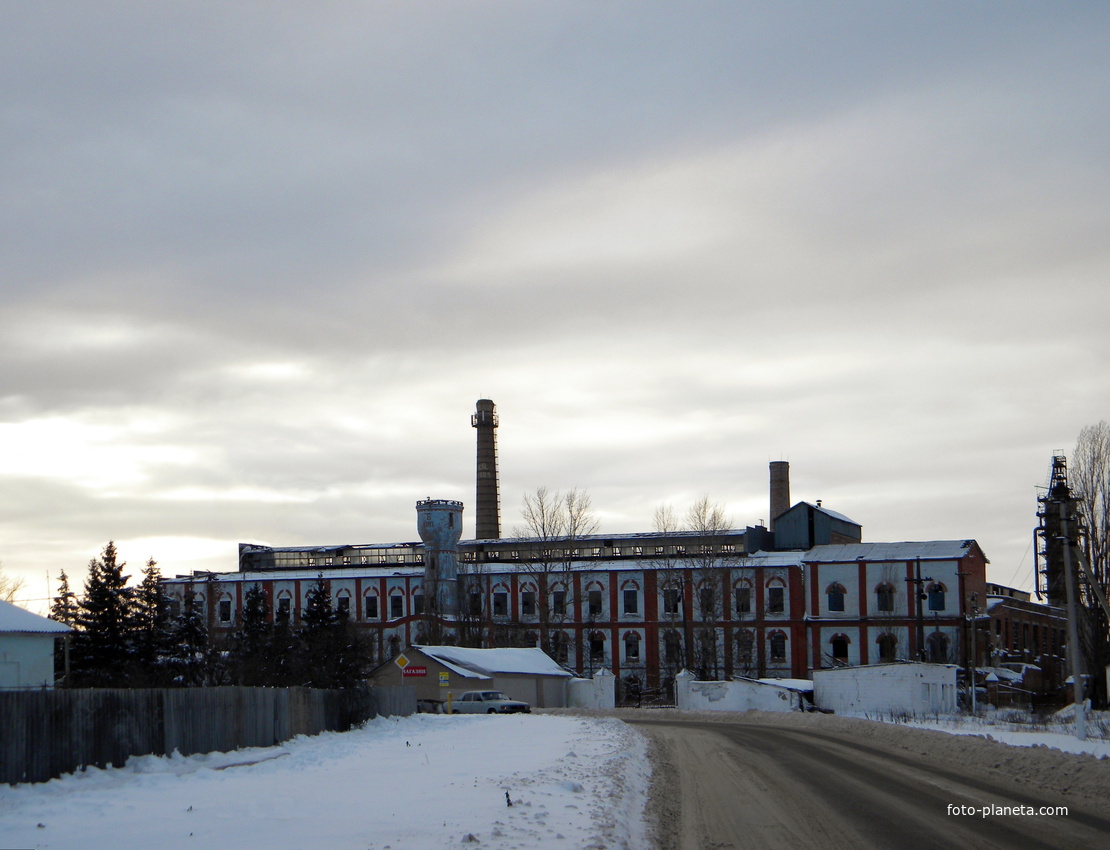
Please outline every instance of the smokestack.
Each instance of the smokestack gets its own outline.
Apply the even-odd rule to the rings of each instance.
[[[773,461],[769,463],[770,475],[770,516],[769,529],[774,530],[774,520],[790,508],[789,462],[784,461]]]
[[[471,418],[472,427],[477,428],[476,509],[476,539],[500,539],[499,488],[497,465],[496,429],[499,424],[494,402],[488,399],[479,399],[476,404],[476,411]]]

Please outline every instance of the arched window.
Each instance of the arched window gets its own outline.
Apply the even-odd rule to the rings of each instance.
[[[879,658],[881,662],[894,662],[897,658],[897,638],[894,634],[888,633],[878,635],[877,641],[879,652]]]
[[[670,666],[676,666],[682,663],[681,639],[676,631],[670,630],[665,633],[664,640],[665,651],[664,656],[666,663]]]
[[[832,583],[827,589],[828,610],[832,612],[841,612],[845,610],[845,602],[846,590],[840,583]]]
[[[754,652],[755,639],[753,633],[749,630],[743,630],[737,636],[737,655],[738,661],[742,669],[749,669],[754,666],[755,661]]]
[[[780,614],[785,612],[785,588],[780,579],[775,578],[768,581],[767,590],[766,608],[768,614]]]
[[[335,601],[335,615],[341,619],[346,620],[351,615],[351,607],[350,605],[351,599],[349,591],[345,590],[340,590],[337,594]]]
[[[375,591],[371,591],[364,596],[364,613],[363,615],[366,620],[375,620],[379,619],[380,615],[378,595]]]
[[[275,621],[287,623],[290,619],[292,614],[292,599],[291,594],[288,590],[283,590],[278,593],[274,610]]]
[[[559,631],[552,634],[552,638],[553,654],[556,662],[562,665],[568,664],[569,656],[570,639],[566,632]]]
[[[894,605],[895,591],[893,586],[888,583],[884,583],[877,586],[875,590],[876,596],[876,609],[880,612],[894,612]]]
[[[945,609],[946,603],[945,597],[946,595],[946,587],[941,583],[935,582],[930,584],[927,590],[928,598],[928,609],[931,611],[941,611]]]
[[[926,642],[927,654],[929,662],[938,663],[944,663],[948,661],[948,648],[949,642],[947,636],[938,631],[935,631],[928,636]]]
[[[837,662],[847,664],[849,657],[849,647],[850,639],[845,635],[839,634],[834,636],[830,639],[831,657]]]
[[[590,632],[589,639],[589,651],[591,660],[596,662],[604,660],[605,652],[605,637],[603,632],[599,631]]]
[[[638,633],[634,632],[629,632],[624,636],[625,659],[628,662],[639,662],[640,658],[640,637]]]
[[[751,606],[752,600],[751,587],[746,581],[735,587],[735,611],[737,618],[751,613]]]
[[[781,631],[775,631],[770,634],[768,641],[769,647],[769,657],[772,662],[784,662],[786,659],[786,646],[787,642],[785,633]]]

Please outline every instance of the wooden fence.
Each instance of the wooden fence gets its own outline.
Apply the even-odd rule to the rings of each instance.
[[[300,734],[313,735],[325,731],[345,731],[378,714],[406,714],[416,710],[411,688],[383,689],[321,690],[302,688],[215,687],[168,689],[52,689],[0,691],[0,783],[40,782],[89,766],[122,766],[131,755],[180,753],[186,755],[256,746],[271,746]],[[409,690],[409,694],[393,694],[392,690]]]

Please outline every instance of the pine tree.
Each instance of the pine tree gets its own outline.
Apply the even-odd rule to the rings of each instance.
[[[170,640],[171,644],[168,661],[172,671],[172,679],[175,684],[186,686],[196,686],[205,684],[208,678],[209,644],[209,637],[203,610],[203,603],[199,600],[193,583],[189,582],[185,587],[182,612],[173,629]]]
[[[306,595],[306,604],[302,628],[298,634],[298,640],[301,650],[299,656],[302,684],[322,688],[345,688],[355,684],[361,671],[359,648],[354,629],[345,618],[338,617],[332,605],[329,585],[321,573]]]
[[[113,687],[126,687],[134,658],[134,645],[137,629],[133,590],[127,587],[128,577],[122,573],[126,563],[118,562],[114,542],[109,541],[99,559],[90,560],[84,595],[80,602],[76,619],[77,631],[73,640],[73,671],[75,682],[86,686]]]
[[[79,607],[76,595],[71,591],[67,574],[63,568],[60,574],[58,588],[58,594],[53,598],[49,618],[71,627],[75,626],[77,619]]]
[[[275,686],[277,664],[272,663],[275,628],[269,617],[269,602],[261,586],[257,583],[245,592],[239,627],[231,637],[229,655],[232,679],[235,684],[253,686]]]
[[[136,682],[151,687],[167,684],[170,675],[168,671],[168,658],[172,645],[172,625],[170,621],[168,601],[162,591],[161,582],[162,577],[155,560],[150,558],[143,570],[143,578],[135,592],[135,601],[137,628],[136,643]]]

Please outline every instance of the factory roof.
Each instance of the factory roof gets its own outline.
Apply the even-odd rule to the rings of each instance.
[[[804,553],[803,562],[848,562],[861,560],[874,562],[891,561],[934,560],[956,560],[966,556],[974,549],[979,549],[974,539],[961,540],[879,543],[827,544],[816,546]]]

